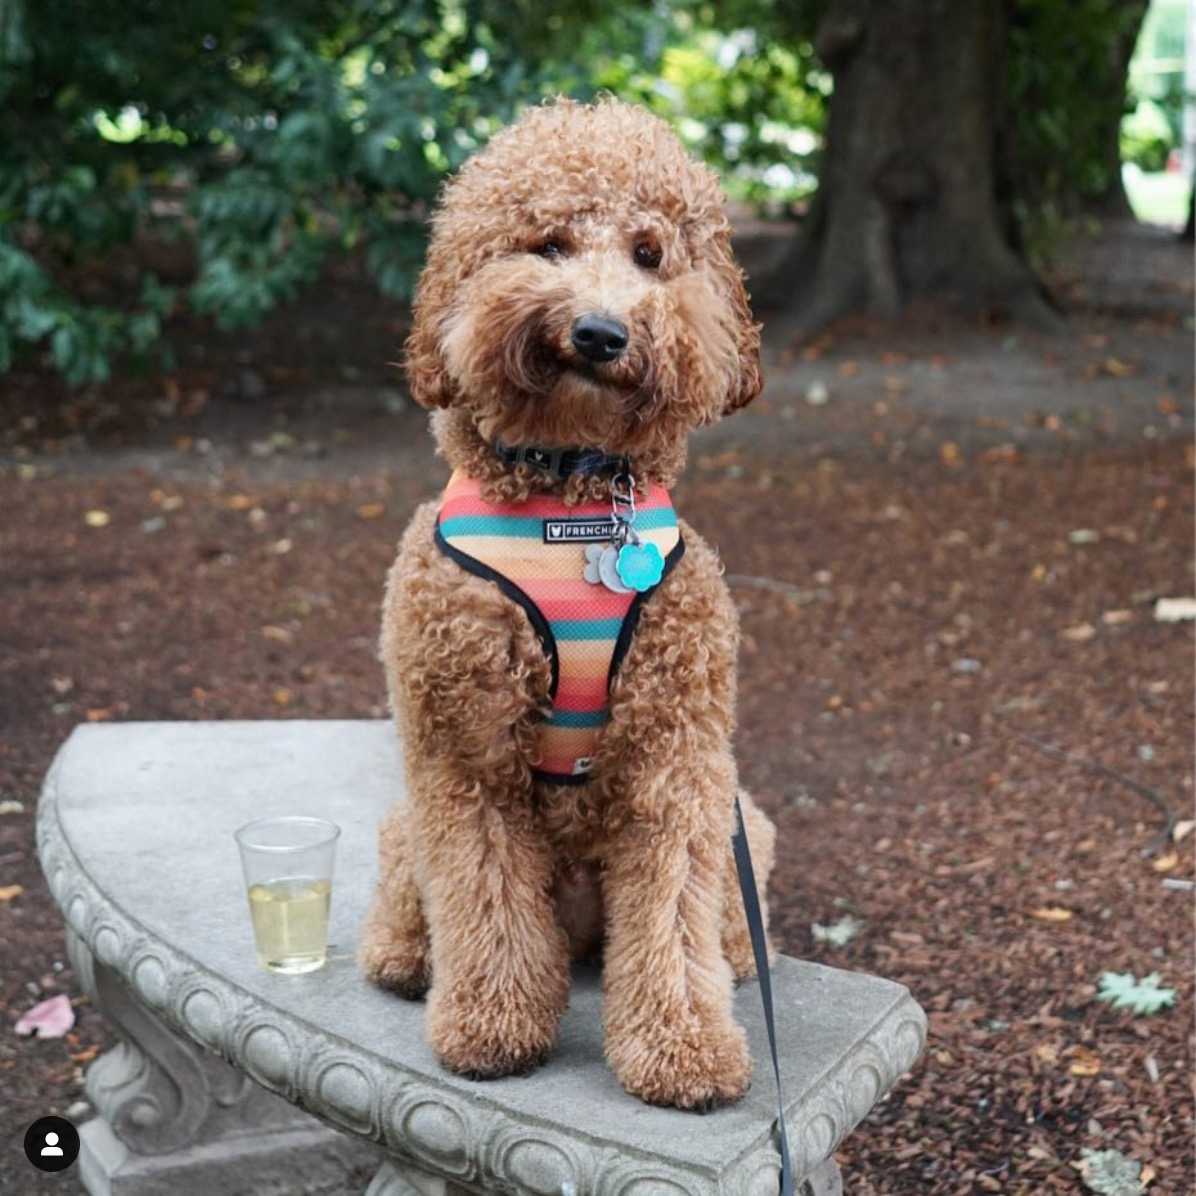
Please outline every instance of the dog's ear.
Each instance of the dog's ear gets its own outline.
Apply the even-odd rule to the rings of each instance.
[[[760,366],[760,325],[754,322],[744,281],[744,274],[734,258],[728,232],[716,237],[713,247],[712,267],[724,300],[733,314],[738,367],[734,380],[725,398],[721,414],[727,415],[745,406],[760,394],[763,384]]]
[[[430,256],[417,287],[413,305],[413,324],[405,345],[404,368],[411,396],[426,409],[450,407],[456,397],[456,388],[447,371],[440,343],[439,327],[448,297],[448,288],[442,283],[439,265]]]

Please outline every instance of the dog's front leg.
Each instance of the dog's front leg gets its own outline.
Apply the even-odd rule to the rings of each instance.
[[[726,842],[732,831],[730,800],[735,791],[734,766],[727,751],[672,753],[655,770],[638,778],[632,814],[612,845],[603,876],[608,938],[604,959],[606,1056],[627,1091],[651,1103],[703,1111],[738,1099],[749,1086],[751,1064],[744,1033],[732,1018],[732,973],[720,946]]]
[[[552,900],[553,861],[542,831],[535,824],[527,798],[504,789],[500,778],[472,773],[459,761],[426,761],[416,784],[415,806],[421,844],[432,953],[432,985],[428,996],[427,1031],[430,1043],[447,1068],[480,1080],[529,1071],[542,1061],[555,1042],[569,987],[567,938],[556,922]]]
[[[433,1048],[448,1068],[479,1079],[530,1070],[553,1046],[568,993],[567,943],[555,917],[552,897],[554,866],[547,839],[533,812],[530,758],[537,743],[534,716],[548,691],[549,661],[525,616],[494,584],[468,576],[433,546],[434,509],[429,505],[416,514],[391,575],[384,611],[382,645],[392,703],[404,740],[408,798],[402,817],[404,862],[411,868],[398,876],[416,890],[428,932],[430,960],[426,1031]],[[393,912],[412,908],[401,902],[391,907],[394,932],[410,938],[413,925],[393,923]],[[376,934],[368,940],[390,951],[390,942]],[[397,843],[384,832],[384,847]]]

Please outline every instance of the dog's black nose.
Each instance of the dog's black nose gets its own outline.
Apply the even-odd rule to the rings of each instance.
[[[611,362],[621,356],[628,344],[629,338],[626,326],[614,319],[594,313],[589,313],[578,318],[572,326],[571,341],[577,352],[590,361],[597,363]]]

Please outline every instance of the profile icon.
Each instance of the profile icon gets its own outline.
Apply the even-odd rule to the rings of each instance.
[[[80,1148],[80,1139],[75,1127],[63,1117],[48,1116],[39,1119],[29,1126],[24,1136],[24,1151],[29,1162],[41,1172],[56,1172],[65,1170],[75,1162]]]

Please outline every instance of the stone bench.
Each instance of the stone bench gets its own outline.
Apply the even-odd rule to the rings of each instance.
[[[736,1012],[749,1031],[756,1066],[753,1088],[740,1104],[703,1116],[646,1106],[623,1092],[602,1058],[599,975],[578,969],[556,1052],[535,1075],[475,1084],[441,1070],[423,1039],[423,1004],[402,1001],[363,982],[353,959],[356,936],[374,881],[376,824],[402,783],[394,728],[382,721],[93,724],[77,728],[54,760],[39,806],[38,841],[42,867],[65,918],[70,954],[82,983],[121,1036],[121,1043],[90,1065],[86,1088],[99,1116],[83,1126],[80,1169],[87,1192],[131,1196],[344,1193],[368,1189],[369,1196],[426,1196],[490,1191],[581,1196],[771,1196],[778,1191],[774,1092],[757,984],[747,983],[736,996]],[[842,1191],[832,1151],[919,1055],[924,1041],[925,1015],[903,987],[880,979],[781,958],[774,979],[790,1141],[801,1192],[821,1196]],[[282,976],[257,967],[233,830],[252,818],[297,812],[319,813],[343,827],[333,892],[329,964],[308,976]]]

